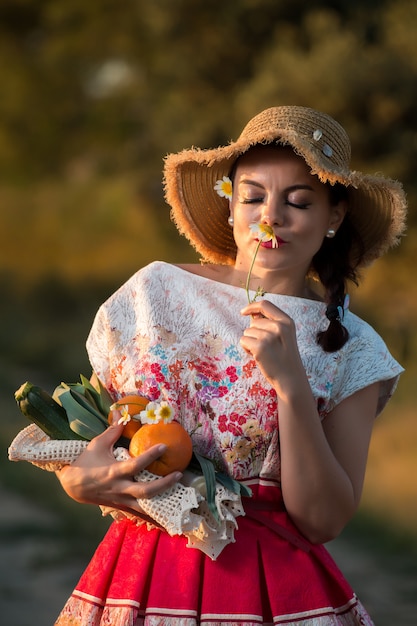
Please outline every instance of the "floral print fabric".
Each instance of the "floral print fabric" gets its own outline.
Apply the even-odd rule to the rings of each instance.
[[[153,401],[167,400],[175,410],[174,418],[181,422],[192,436],[194,448],[200,453],[213,459],[219,470],[227,471],[239,480],[255,476],[276,480],[280,478],[277,398],[274,390],[265,380],[253,360],[241,349],[239,341],[249,320],[239,314],[246,302],[246,290],[213,281],[190,273],[178,267],[161,262],[154,262],[138,272],[119,289],[99,310],[87,342],[87,348],[93,369],[115,399],[124,394],[138,392]],[[389,353],[383,341],[370,326],[348,311],[344,322],[351,336],[347,343],[338,353],[325,353],[316,343],[316,333],[326,327],[325,306],[322,302],[266,293],[265,297],[294,319],[300,353],[320,415],[324,418],[335,405],[356,391],[376,381],[381,381],[378,413],[382,409],[392,393],[402,369]]]

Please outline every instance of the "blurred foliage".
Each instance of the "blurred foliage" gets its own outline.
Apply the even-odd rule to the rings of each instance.
[[[412,0],[291,0],[205,0],[126,0],[122,3],[115,0],[2,0],[0,7],[0,208],[0,316],[0,354],[1,398],[7,407],[2,429],[8,436],[21,422],[11,394],[26,378],[53,388],[61,379],[70,382],[89,369],[83,344],[98,305],[138,267],[157,258],[169,261],[191,261],[197,258],[170,223],[160,180],[164,154],[194,145],[212,147],[235,139],[248,119],[266,107],[279,104],[301,104],[327,111],[345,126],[352,140],[352,167],[369,172],[381,171],[404,182],[411,208],[417,196],[417,184],[414,169],[417,156],[417,4]],[[416,239],[417,219],[411,211],[408,235],[402,244],[364,274],[363,287],[352,295],[354,307],[385,337],[392,352],[409,368],[398,392],[399,405],[412,407],[415,399],[415,371],[417,292],[410,275],[417,262]],[[417,438],[409,437],[410,451]]]
[[[299,103],[328,111],[347,127],[354,146],[355,164],[385,171],[411,184],[417,148],[416,38],[417,8],[413,0],[377,0],[328,1],[242,0],[238,2],[179,0],[155,0],[151,2],[105,0],[87,3],[82,0],[3,0],[0,7],[0,77],[4,91],[0,104],[0,170],[3,177],[21,180],[54,174],[65,176],[137,170],[138,180],[150,192],[159,185],[161,158],[166,152],[194,144],[211,147],[235,137],[244,123],[256,112],[272,104]]]

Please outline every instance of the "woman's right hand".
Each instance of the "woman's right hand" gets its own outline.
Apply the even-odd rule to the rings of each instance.
[[[70,465],[66,466],[57,472],[57,476],[65,492],[73,499],[79,502],[105,506],[125,511],[147,519],[136,499],[150,498],[166,490],[177,482],[183,476],[178,471],[150,482],[139,482],[134,480],[134,476],[147,467],[151,462],[160,457],[166,449],[166,445],[156,445],[141,455],[125,461],[116,461],[113,452],[113,447],[122,434],[123,425],[112,425],[101,434],[93,439],[82,454]]]

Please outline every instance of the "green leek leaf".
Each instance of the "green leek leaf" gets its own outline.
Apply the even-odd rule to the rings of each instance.
[[[224,487],[236,494],[248,497],[252,497],[252,490],[247,486],[228,475],[220,472],[216,472],[216,478],[217,482],[221,483]]]
[[[79,395],[75,397],[75,392],[70,389],[61,388],[57,393],[60,402],[66,411],[70,425],[73,420],[78,420],[94,430],[97,434],[104,431],[107,425],[101,417],[93,411],[89,404],[86,406],[80,402],[80,397],[85,402],[83,397]]]
[[[79,420],[75,418],[69,418],[70,428],[82,438],[89,441],[95,437],[103,432],[105,430],[99,425],[87,424],[83,421]]]
[[[193,453],[201,468],[206,483],[207,499],[208,506],[214,517],[217,522],[220,523],[220,519],[215,501],[216,485],[216,478],[214,466],[212,461],[195,452]]]
[[[80,376],[81,382],[85,389],[89,391],[94,398],[94,402],[98,409],[106,418],[110,410],[110,408],[113,403],[113,399],[98,379],[99,389],[98,391],[87,378],[81,374]]]

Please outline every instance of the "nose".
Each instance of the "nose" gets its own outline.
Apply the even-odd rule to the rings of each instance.
[[[261,216],[261,222],[266,224],[270,226],[281,226],[283,223],[283,211],[278,201],[274,202],[270,201],[265,206]]]

